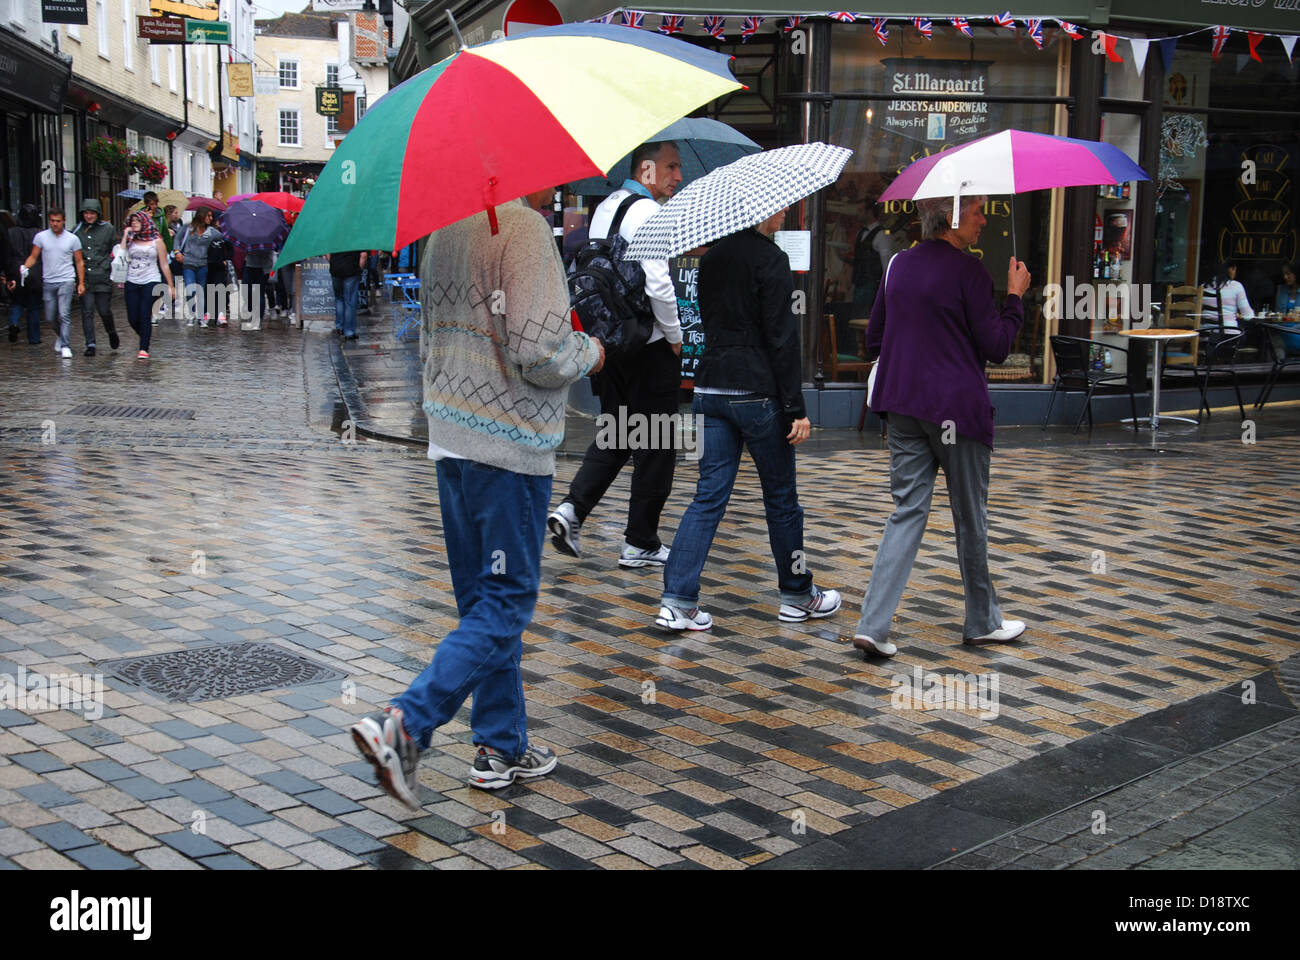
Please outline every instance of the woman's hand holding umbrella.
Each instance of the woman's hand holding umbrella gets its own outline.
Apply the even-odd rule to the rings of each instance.
[[[1009,295],[1023,296],[1030,286],[1031,276],[1024,261],[1019,261],[1012,255],[1009,265],[1007,284],[1007,291]]]

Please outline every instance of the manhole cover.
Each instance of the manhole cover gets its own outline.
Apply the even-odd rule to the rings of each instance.
[[[99,664],[108,674],[175,702],[193,702],[217,699],[305,684],[341,680],[345,674],[271,644],[246,642],[233,644],[223,644],[153,655],[106,661]]]
[[[161,420],[193,419],[196,411],[187,409],[108,405],[98,404],[83,404],[66,411],[64,415],[75,416]]]

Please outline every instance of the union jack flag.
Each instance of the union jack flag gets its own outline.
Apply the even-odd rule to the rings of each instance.
[[[703,16],[703,26],[706,32],[715,39],[721,40],[725,40],[725,32],[726,16]]]
[[[1223,26],[1214,26],[1212,33],[1213,40],[1212,53],[1212,59],[1217,60],[1221,57],[1223,48],[1229,37],[1231,32],[1230,28]]]
[[[846,23],[851,23],[855,22],[857,18],[855,14],[845,11],[840,11],[836,12],[831,12],[827,15],[832,19]]]
[[[961,17],[950,18],[950,22],[953,27],[968,37],[973,37],[972,29],[967,18]]]
[[[1035,44],[1037,48],[1041,49],[1043,45],[1042,24],[1042,19],[1027,19],[1025,22],[1028,36]]]
[[[641,27],[645,16],[643,12],[631,11],[623,11],[621,21],[622,25],[637,28]]]
[[[783,28],[783,32],[788,33],[795,29],[804,21],[805,17],[803,16],[790,16],[786,18]]]
[[[1016,25],[1016,21],[1007,10],[1003,15],[991,17],[995,25],[1011,29],[1015,29]]]
[[[1068,36],[1074,40],[1082,39],[1083,35],[1081,28],[1074,24],[1068,21],[1058,20],[1059,28]]]
[[[876,37],[882,45],[886,45],[889,38],[889,31],[887,25],[887,20],[884,18],[872,18],[872,29]]]
[[[742,42],[746,41],[757,33],[765,19],[764,17],[755,17],[751,16],[743,19],[741,32]]]
[[[676,15],[669,15],[661,17],[661,25],[659,26],[658,31],[670,36],[683,31],[684,27],[684,16]]]
[[[606,24],[610,24],[613,20],[615,13],[611,12],[596,18],[588,22],[593,22]]]
[[[927,39],[932,39],[932,21],[928,18],[918,17],[913,19],[912,23],[920,34]]]

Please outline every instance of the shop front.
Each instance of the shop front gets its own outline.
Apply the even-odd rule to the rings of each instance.
[[[45,49],[21,38],[7,29],[0,28],[0,209],[16,210],[25,202],[35,202],[45,211],[62,203],[59,174],[62,164],[62,143],[60,121],[70,77],[70,67]]]

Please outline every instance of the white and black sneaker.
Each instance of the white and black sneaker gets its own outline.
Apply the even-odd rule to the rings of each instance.
[[[625,568],[639,568],[652,565],[659,566],[665,565],[669,557],[669,548],[663,545],[653,550],[649,550],[635,547],[626,543],[618,562],[619,566]]]
[[[520,756],[512,760],[493,748],[481,745],[469,773],[468,785],[482,789],[499,789],[510,785],[518,778],[534,778],[549,774],[558,763],[555,753],[546,747],[531,745]]]
[[[417,744],[405,731],[402,710],[391,706],[384,711],[365,716],[349,729],[362,756],[374,766],[379,781],[386,791],[413,810],[423,809],[415,794],[416,776],[420,750]]]
[[[802,622],[811,618],[820,618],[832,615],[839,610],[842,602],[840,594],[835,590],[822,591],[814,585],[812,595],[808,600],[798,604],[781,603],[777,618],[782,622]]]
[[[573,505],[565,500],[548,516],[547,525],[552,535],[552,544],[561,552],[576,558],[580,558],[579,532],[581,523],[577,518]]]
[[[711,629],[713,622],[711,616],[697,607],[689,610],[663,605],[655,621],[656,625],[662,628],[675,631],[703,631]]]

